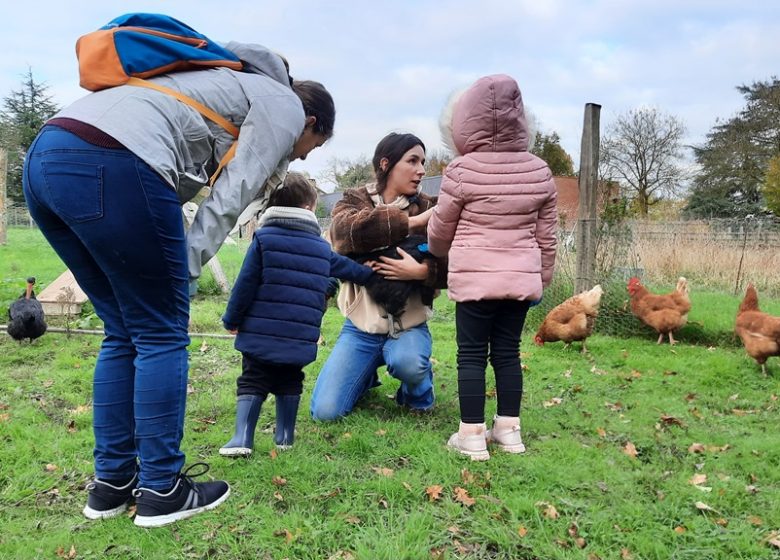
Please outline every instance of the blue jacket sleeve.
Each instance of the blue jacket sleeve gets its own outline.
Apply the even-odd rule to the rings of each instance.
[[[237,329],[243,321],[244,315],[253,300],[258,287],[262,281],[262,248],[256,236],[248,250],[230,296],[226,310],[222,318],[224,327],[228,330]]]
[[[371,268],[358,263],[351,259],[335,252],[331,250],[331,276],[343,280],[350,281],[356,284],[365,285],[374,273]]]

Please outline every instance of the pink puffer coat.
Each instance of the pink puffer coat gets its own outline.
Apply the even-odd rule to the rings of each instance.
[[[480,79],[457,99],[453,108],[451,127],[452,144],[459,155],[446,168],[437,205],[428,225],[429,250],[437,257],[449,253],[448,296],[458,302],[492,299],[532,300],[540,298],[543,290],[552,280],[556,252],[557,192],[550,170],[544,161],[528,152],[528,133],[520,91],[515,81],[507,75],[494,75]]]

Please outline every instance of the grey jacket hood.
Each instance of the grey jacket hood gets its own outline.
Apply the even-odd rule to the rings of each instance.
[[[290,77],[286,66],[282,56],[258,44],[249,44],[232,41],[222,45],[240,58],[244,66],[244,71],[250,73],[264,75],[276,81],[285,85],[290,86]]]

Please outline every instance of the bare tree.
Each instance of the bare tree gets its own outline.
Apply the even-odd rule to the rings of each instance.
[[[685,125],[673,116],[662,112],[654,108],[637,108],[619,116],[608,128],[601,145],[602,173],[606,178],[620,181],[636,201],[640,215],[646,216],[650,207],[659,201],[678,192],[685,174],[682,164],[682,139],[685,133]]]

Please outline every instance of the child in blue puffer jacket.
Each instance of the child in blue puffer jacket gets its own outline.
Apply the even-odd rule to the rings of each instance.
[[[237,381],[237,405],[235,435],[218,452],[225,456],[249,456],[252,451],[255,427],[264,401],[270,392],[276,397],[276,420],[275,443],[279,449],[289,448],[293,442],[296,417],[303,385],[304,367],[315,360],[328,289],[333,277],[364,285],[374,273],[371,269],[333,251],[327,241],[321,237],[319,224],[313,211],[317,203],[317,193],[309,180],[299,173],[289,173],[282,187],[271,195],[269,206],[260,219],[258,228],[246,255],[222,319],[226,329],[236,335],[235,348],[242,353],[242,372]]]

